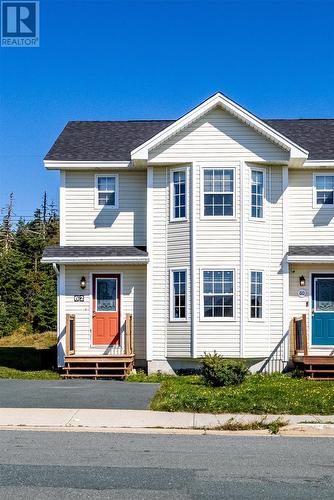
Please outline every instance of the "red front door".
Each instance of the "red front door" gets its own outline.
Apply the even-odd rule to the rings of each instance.
[[[120,341],[120,275],[102,274],[95,274],[93,277],[93,345],[119,345]]]

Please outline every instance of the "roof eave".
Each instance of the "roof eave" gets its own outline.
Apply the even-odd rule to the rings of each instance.
[[[134,257],[135,256],[123,257],[110,256],[98,257],[90,256],[92,257],[42,257],[41,263],[46,264],[103,264],[107,263],[116,264],[146,264],[150,261],[148,256]]]
[[[90,161],[82,160],[50,160],[44,159],[44,165],[46,169],[51,170],[70,170],[77,169],[75,170],[90,169],[92,168],[97,169],[126,169],[132,167],[132,162],[128,160],[120,161],[114,161],[88,160]]]

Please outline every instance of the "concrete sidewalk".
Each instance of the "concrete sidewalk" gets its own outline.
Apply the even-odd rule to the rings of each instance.
[[[146,410],[74,409],[20,408],[0,408],[0,428],[26,427],[33,428],[87,429],[178,429],[217,429],[233,419],[234,422],[245,424],[261,421],[268,423],[280,419],[287,423],[290,427],[303,426],[318,428],[325,428],[333,431],[334,437],[334,415],[329,416],[309,415],[263,415],[241,414],[204,414],[180,412],[171,413],[167,412],[158,412]]]

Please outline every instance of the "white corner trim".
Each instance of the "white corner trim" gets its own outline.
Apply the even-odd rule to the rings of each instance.
[[[120,169],[131,168],[133,167],[131,161],[75,161],[48,160],[44,160],[44,165],[46,169],[51,170],[81,170],[90,169],[88,170],[97,169]]]
[[[152,300],[153,296],[152,289],[153,276],[152,263],[153,254],[152,250],[153,236],[152,218],[153,204],[153,167],[148,166],[147,171],[147,190],[146,235],[147,251],[151,257],[147,265],[146,276],[146,357],[148,362],[152,360],[153,348],[152,343],[153,339],[152,330]]]
[[[59,241],[61,246],[66,246],[66,172],[62,171],[60,173],[60,179],[59,202],[59,218],[60,222],[59,231]]]
[[[58,367],[63,367],[65,363],[66,343],[66,312],[65,277],[65,266],[61,265],[59,270],[59,274],[57,278],[57,290],[58,294],[57,301],[58,312],[57,317],[57,363]]]
[[[197,162],[192,160],[191,167],[191,194],[190,198],[191,202],[191,211],[190,242],[190,256],[191,278],[190,289],[191,311],[191,354],[193,358],[197,358],[197,269],[196,248],[197,242],[196,238],[197,224],[196,201],[197,197]]]
[[[189,202],[189,166],[184,166],[170,169],[169,188],[169,218],[170,222],[187,222],[189,218],[189,210],[188,206]],[[186,210],[185,217],[181,218],[174,218],[174,202],[175,198],[173,177],[174,172],[185,172],[186,182],[185,205],[186,203],[185,210]]]
[[[282,200],[282,214],[283,218],[282,233],[282,248],[283,258],[282,262],[283,280],[283,329],[282,336],[284,336],[289,329],[290,320],[289,313],[289,266],[288,261],[289,239],[289,208],[288,204],[289,196],[288,190],[289,184],[289,176],[288,167],[282,167],[282,189],[283,193]],[[289,357],[289,342],[285,342],[284,347],[285,357],[285,361],[287,361]]]
[[[217,106],[221,106],[225,110],[234,115],[241,120],[278,144],[284,149],[290,151],[290,157],[301,158],[307,159],[308,152],[252,114],[219,92],[218,92],[181,117],[169,126],[141,145],[131,152],[131,159],[140,159],[147,160],[149,151],[158,144],[166,140],[172,135],[176,134],[179,130]]]
[[[117,174],[110,174],[106,175],[102,174],[95,174],[94,193],[94,207],[95,209],[104,210],[106,209],[111,210],[118,210],[119,208],[119,175]],[[98,179],[101,177],[111,177],[115,178],[115,205],[99,205],[98,200]]]
[[[244,326],[244,314],[245,316],[244,303],[245,298],[244,296],[245,288],[244,284],[245,268],[245,215],[245,203],[244,180],[246,169],[245,162],[241,161],[239,166],[240,186],[240,254],[240,321],[240,347],[239,349],[240,357],[244,356],[245,337]],[[235,291],[236,285],[234,285],[234,295],[236,295]],[[236,186],[233,190],[236,191]],[[233,276],[235,282],[235,277]]]

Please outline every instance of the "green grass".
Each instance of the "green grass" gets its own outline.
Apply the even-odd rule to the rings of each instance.
[[[9,336],[0,338],[0,378],[25,379],[58,379],[60,375],[55,371],[56,363],[56,334],[52,332],[30,334],[25,332],[23,328]]]
[[[208,387],[200,376],[184,376],[166,377],[161,381],[161,385],[151,402],[151,409],[162,411],[179,411],[221,413],[284,414],[318,414],[327,415],[334,414],[334,382],[328,381],[310,381],[279,374],[268,375],[256,375],[248,376],[244,382],[238,386],[219,388]]]

